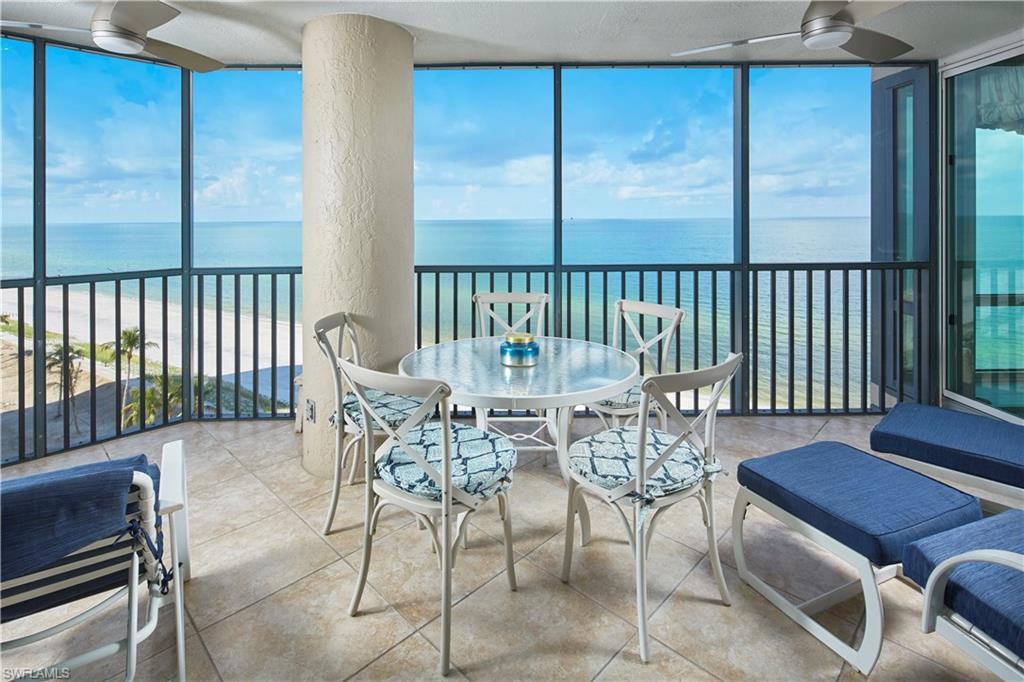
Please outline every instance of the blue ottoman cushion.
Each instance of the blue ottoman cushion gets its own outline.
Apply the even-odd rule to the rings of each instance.
[[[977,499],[944,484],[841,443],[824,441],[768,456],[746,460],[738,466],[738,480],[740,484],[867,558],[877,566],[900,563],[904,546],[917,539],[980,519],[981,509]]]
[[[944,604],[1020,657],[1024,655],[1024,561],[1019,570],[988,563],[973,562],[959,565],[951,572],[944,596]],[[905,548],[903,556],[904,575],[923,587],[938,564],[953,556],[976,549],[998,549],[1024,553],[1024,510],[1011,510],[971,524],[948,530],[912,543]]]
[[[1017,487],[1024,488],[1024,427],[987,417],[931,406],[900,402],[873,430],[871,436],[871,447],[876,451],[894,454],[934,465]]]

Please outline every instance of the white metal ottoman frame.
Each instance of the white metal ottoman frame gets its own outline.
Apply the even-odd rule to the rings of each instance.
[[[172,566],[177,572],[171,583],[171,595],[160,594],[157,560],[143,541],[132,547],[92,557],[79,562],[37,572],[2,583],[8,588],[55,576],[84,565],[105,561],[121,554],[129,554],[126,560],[115,565],[31,590],[8,599],[8,603],[34,598],[127,569],[129,573],[128,584],[72,618],[22,637],[3,642],[0,651],[5,652],[52,637],[105,611],[127,596],[127,636],[117,641],[102,645],[59,663],[30,673],[30,678],[47,679],[60,675],[63,670],[72,670],[119,653],[126,654],[125,680],[131,681],[136,674],[138,645],[154,633],[158,623],[159,610],[170,598],[174,602],[177,668],[177,681],[186,681],[183,589],[184,573],[180,570],[187,565],[187,557],[182,557],[181,548],[187,546],[187,515],[183,446],[180,440],[164,444],[161,465],[161,488],[160,513],[168,515]],[[157,503],[152,477],[142,472],[134,472],[131,485],[137,490],[129,494],[129,503],[139,502],[139,511],[131,516],[138,518],[143,529],[152,537],[156,536]],[[145,621],[140,629],[138,621],[139,587],[148,584],[149,600]],[[71,554],[78,554],[97,549],[111,543],[111,538],[104,538]],[[145,575],[140,574],[140,551],[146,571]]]
[[[901,563],[877,567],[867,558],[745,487],[741,486],[735,501],[732,523],[733,546],[737,570],[740,578],[798,624],[865,675],[869,674],[878,660],[882,645],[884,621],[882,601],[878,585],[900,574]],[[840,558],[857,571],[858,579],[798,604],[794,603],[779,591],[751,572],[747,566],[743,543],[743,526],[748,506],[752,504],[799,534]],[[859,647],[855,648],[843,641],[814,619],[813,615],[821,612],[858,594],[863,593],[866,613],[864,633]]]
[[[922,630],[926,633],[937,632],[985,668],[1004,680],[1024,680],[1024,660],[1019,656],[994,640],[964,618],[947,607],[944,602],[945,591],[951,572],[959,565],[970,562],[986,562],[1024,571],[1024,554],[1001,550],[988,549],[970,551],[949,558],[939,564],[929,576],[924,592],[924,607],[922,619]]]

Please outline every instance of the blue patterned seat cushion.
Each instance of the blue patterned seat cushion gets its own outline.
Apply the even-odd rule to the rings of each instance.
[[[422,400],[414,397],[393,394],[373,389],[365,390],[366,396],[369,400],[374,411],[390,428],[397,428],[417,409],[422,405]],[[363,428],[363,415],[361,407],[355,394],[350,392],[344,397],[343,406],[346,413],[355,423],[359,428]]]
[[[594,404],[597,406],[612,409],[638,409],[640,405],[641,401],[642,392],[640,387],[644,377],[640,377],[634,385],[625,392],[621,394],[608,399],[602,400]]]
[[[618,427],[578,440],[569,449],[569,465],[571,470],[587,480],[603,488],[611,490],[636,478],[638,473],[637,449],[639,432],[638,427]],[[704,475],[704,460],[688,441],[683,441],[657,472],[647,480],[647,493],[659,497],[680,491],[699,483]],[[648,465],[658,458],[675,440],[675,436],[655,429],[648,429],[646,460]]]
[[[517,462],[517,453],[511,441],[507,438],[463,424],[452,423],[452,481],[454,486],[474,496],[488,498],[509,488],[511,484],[510,474]],[[441,500],[441,489],[400,446],[396,445],[376,462],[376,470],[379,477],[387,483],[418,496],[434,500]],[[442,452],[441,439],[442,425],[436,421],[411,430],[405,438],[407,444],[440,472]]]

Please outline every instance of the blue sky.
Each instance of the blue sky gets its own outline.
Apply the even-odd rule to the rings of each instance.
[[[732,70],[715,68],[624,68],[563,70],[563,213],[566,218],[679,218],[732,216]],[[178,221],[180,213],[180,75],[176,69],[51,47],[48,51],[47,216],[53,222]],[[552,73],[550,69],[418,70],[414,82],[416,218],[424,219],[550,218],[552,211]],[[864,216],[869,213],[870,143],[869,68],[757,68],[751,71],[751,217]],[[195,203],[197,220],[299,220],[301,216],[301,76],[296,72],[218,72],[195,77]],[[31,49],[26,43],[3,39],[3,212],[7,224],[31,220]],[[1020,213],[1020,195],[1004,186],[1024,174],[1021,136],[1001,131],[981,131],[978,148],[995,160],[987,182],[979,182],[979,207],[992,214]]]

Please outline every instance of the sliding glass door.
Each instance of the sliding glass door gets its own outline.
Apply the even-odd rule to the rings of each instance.
[[[947,79],[948,143],[948,203],[947,222],[948,285],[947,388],[954,393],[1018,416],[1024,416],[1024,54]]]

